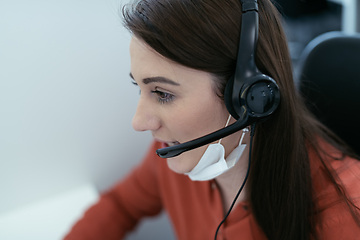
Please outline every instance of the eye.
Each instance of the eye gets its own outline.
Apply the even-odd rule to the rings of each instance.
[[[175,96],[169,93],[157,90],[153,91],[150,91],[153,93],[157,95],[158,97],[158,101],[161,103],[166,103],[171,101],[171,99],[172,101],[174,97]]]

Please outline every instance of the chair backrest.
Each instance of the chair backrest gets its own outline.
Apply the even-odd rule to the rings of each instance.
[[[309,43],[299,60],[299,69],[297,77],[300,91],[307,101],[308,106],[318,119],[333,131],[360,155],[360,34],[356,35],[346,35],[340,32],[330,32],[319,36]]]

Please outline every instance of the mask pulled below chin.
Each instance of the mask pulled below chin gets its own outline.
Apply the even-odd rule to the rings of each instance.
[[[225,151],[224,147],[220,143],[210,144],[207,148],[205,152],[196,166],[189,172],[184,175],[188,175],[191,180],[196,181],[205,181],[213,179],[232,168],[240,158],[247,144],[241,144],[242,141],[240,141],[239,145],[233,150],[225,160]]]

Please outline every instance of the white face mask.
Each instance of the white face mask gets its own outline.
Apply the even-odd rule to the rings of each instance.
[[[244,138],[245,133],[249,131],[246,127],[243,131],[239,144],[229,155],[225,161],[225,151],[224,146],[220,144],[222,139],[217,143],[209,145],[198,163],[191,171],[184,174],[188,175],[191,180],[196,181],[205,181],[213,179],[218,176],[232,168],[240,158],[247,144],[242,144],[243,136]],[[227,126],[231,116],[230,115],[225,127]]]

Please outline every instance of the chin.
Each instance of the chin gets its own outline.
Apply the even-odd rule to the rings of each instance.
[[[197,164],[201,158],[205,150],[205,148],[203,147],[198,148],[198,149],[182,153],[181,155],[171,158],[167,158],[167,164],[170,170],[171,170],[177,173],[182,174],[190,172]]]
[[[189,166],[186,166],[189,164],[185,164],[183,163],[187,161],[183,161],[180,156],[176,156],[178,157],[168,158],[167,159],[167,164],[170,170],[179,174],[183,174],[191,171],[193,167]]]

